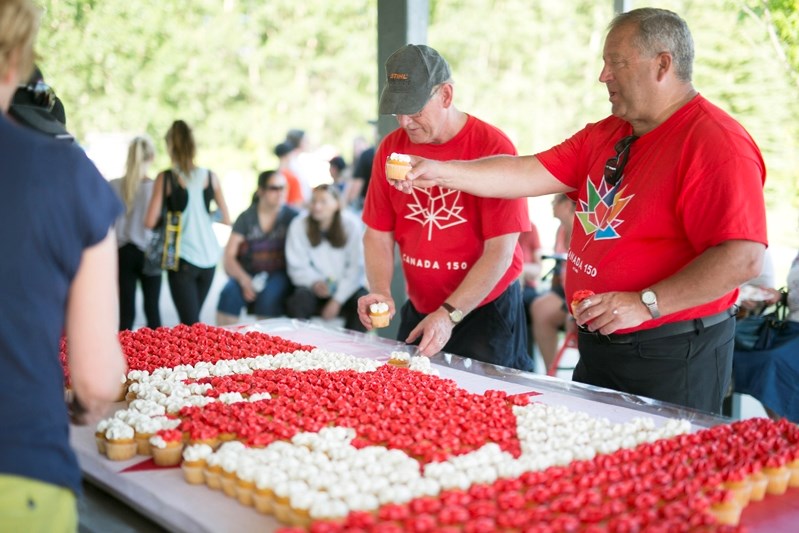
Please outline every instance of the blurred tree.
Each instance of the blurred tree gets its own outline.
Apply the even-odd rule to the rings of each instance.
[[[753,17],[762,23],[767,31],[776,56],[789,72],[799,89],[799,0],[748,0],[741,7],[741,18],[748,17]]]
[[[776,142],[784,153],[784,157],[774,158],[771,168],[780,179],[775,186],[769,186],[767,192],[773,191],[770,197],[780,197],[780,193],[788,192],[787,197],[792,199],[793,207],[799,207],[799,123],[796,119],[799,106],[799,0],[747,0],[740,8],[740,23],[745,24],[752,19],[757,20],[767,35],[772,51],[771,55],[783,68],[793,82],[793,87],[786,90],[776,105],[786,105],[793,109],[792,120],[773,125],[777,137]],[[792,241],[799,246],[799,236]]]
[[[94,0],[40,0],[46,9],[38,46],[44,73],[66,105],[70,130],[83,140],[91,133],[148,133],[159,141],[173,119],[182,118],[194,126],[199,146],[198,161],[220,172],[234,213],[245,205],[253,189],[256,171],[276,165],[272,150],[290,128],[304,128],[315,145],[329,143],[346,156],[356,135],[370,136],[369,119],[375,118],[377,95],[376,64],[376,0],[321,1],[271,0],[137,0],[129,3]],[[547,148],[583,126],[609,114],[607,94],[599,79],[604,34],[612,15],[612,1],[568,0],[561,2],[532,2],[525,0],[430,0],[429,44],[440,50],[452,63],[459,107],[503,128],[524,154]],[[695,82],[699,91],[740,120],[760,144],[770,170],[766,196],[773,205],[796,197],[799,137],[797,0],[665,0],[635,3],[634,7],[653,5],[674,10],[687,19],[696,40]],[[159,164],[167,164],[162,147],[159,151]]]

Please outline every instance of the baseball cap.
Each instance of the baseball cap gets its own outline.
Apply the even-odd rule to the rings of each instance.
[[[386,62],[386,84],[381,95],[379,103],[379,114],[411,115],[419,112],[429,100],[434,87],[450,79],[451,71],[447,61],[441,57],[437,51],[425,45],[408,44],[394,52]]]
[[[295,149],[294,145],[287,141],[284,141],[275,146],[274,150],[274,154],[278,157],[282,157],[290,152]]]

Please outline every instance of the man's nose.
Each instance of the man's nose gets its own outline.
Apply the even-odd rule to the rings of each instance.
[[[609,68],[605,65],[600,72],[599,78],[598,78],[601,83],[606,83],[612,79],[612,76]]]
[[[397,115],[396,117],[399,125],[404,128],[408,126],[412,120],[409,115]]]

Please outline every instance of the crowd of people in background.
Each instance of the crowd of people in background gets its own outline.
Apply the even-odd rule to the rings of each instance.
[[[250,205],[237,216],[223,249],[213,228],[215,221],[229,226],[231,219],[218,175],[196,164],[196,146],[193,131],[185,121],[175,120],[163,139],[171,164],[170,168],[151,176],[157,148],[147,136],[137,136],[130,141],[124,177],[111,180],[111,185],[127,209],[115,223],[118,245],[120,331],[143,325],[155,329],[162,324],[160,304],[163,273],[151,275],[143,263],[154,229],[165,223],[164,212],[181,212],[178,268],[164,270],[179,322],[190,325],[199,321],[220,261],[227,278],[216,302],[216,325],[237,324],[248,315],[258,319],[283,316],[306,318],[340,319],[340,324],[350,329],[364,330],[357,316],[357,298],[365,293],[360,194],[366,190],[362,183],[353,184],[352,168],[339,153],[327,160],[328,173],[322,175],[316,166],[302,159],[309,147],[305,131],[292,128],[274,148],[276,168],[260,172]],[[360,173],[368,179],[371,169],[368,143],[361,137],[353,143],[353,160],[361,166]],[[135,320],[137,291],[143,295],[144,322]],[[346,201],[349,194],[354,194],[355,202]]]
[[[115,224],[118,246],[120,331],[142,325],[155,329],[161,325],[161,285],[163,276],[146,274],[143,263],[152,228],[160,223],[164,197],[168,205],[184,213],[180,269],[166,272],[170,295],[181,323],[197,323],[220,262],[226,279],[217,297],[215,324],[225,327],[245,320],[285,316],[307,318],[338,319],[338,324],[357,331],[365,329],[357,317],[357,298],[367,293],[362,241],[365,228],[360,220],[375,155],[375,146],[366,144],[354,150],[352,166],[339,153],[328,160],[329,176],[301,177],[295,162],[302,149],[303,131],[292,129],[274,149],[276,168],[260,172],[250,205],[237,216],[221,253],[211,226],[215,218],[224,223],[230,219],[219,178],[211,171],[194,165],[195,145],[192,129],[180,119],[171,126],[163,142],[172,162],[171,168],[150,177],[157,147],[146,135],[135,136],[129,143],[124,176],[110,181],[126,208]],[[560,221],[553,247],[543,248],[536,226],[531,220],[531,230],[520,234],[519,243],[525,259],[519,279],[527,325],[526,353],[531,357],[538,350],[547,369],[563,333],[570,324],[562,284],[562,267],[574,218],[574,203],[565,195],[553,196],[553,216]],[[310,197],[305,199],[306,183],[328,179],[329,183],[311,189]],[[144,320],[136,321],[137,290],[141,295]],[[542,255],[555,260],[554,267],[542,273]]]
[[[169,208],[184,212],[179,271],[166,271],[170,294],[181,323],[190,324],[201,320],[200,314],[220,263],[226,279],[215,303],[217,325],[226,326],[246,320],[275,317],[320,318],[359,332],[366,329],[358,317],[358,298],[369,294],[362,236],[370,230],[360,221],[375,156],[375,144],[355,143],[350,166],[340,153],[327,160],[328,175],[312,174],[309,166],[297,162],[309,145],[303,130],[290,130],[274,148],[276,168],[259,172],[251,203],[237,218],[222,250],[211,226],[215,220],[229,225],[230,218],[218,175],[195,164],[195,140],[187,123],[177,119],[164,137],[164,147],[171,159],[171,167],[150,177],[157,147],[145,134],[134,137],[129,143],[124,175],[109,182],[125,207],[115,224],[118,249],[120,331],[142,325],[152,328],[161,326],[161,275],[148,275],[142,266],[151,228],[159,223],[164,197]],[[523,259],[518,285],[525,311],[527,368],[531,370],[535,354],[540,354],[543,365],[538,371],[551,372],[553,359],[567,332],[577,329],[564,292],[565,263],[575,217],[576,203],[563,193],[552,195],[552,215],[559,223],[553,241],[544,247],[534,221],[541,213],[530,213],[531,229],[520,233],[518,240]],[[144,316],[135,321],[137,289],[141,295]],[[773,280],[751,280],[759,286],[773,286]]]
[[[566,333],[578,331],[564,288],[567,259],[577,205],[569,193],[552,194],[552,214],[560,223],[553,242],[544,247],[533,219],[543,219],[542,213],[521,211],[524,201],[484,200],[466,195],[474,212],[487,209],[506,210],[502,216],[490,216],[493,226],[470,228],[469,233],[478,232],[481,253],[461,263],[468,266],[456,275],[441,276],[441,298],[430,300],[433,289],[417,289],[416,269],[408,266],[434,248],[439,255],[445,248],[424,243],[412,250],[413,227],[381,172],[373,173],[375,163],[394,151],[430,157],[436,160],[481,158],[494,152],[475,151],[465,136],[479,125],[482,147],[491,138],[496,152],[515,155],[515,149],[500,131],[458,110],[454,105],[454,85],[448,63],[432,48],[410,44],[394,52],[385,69],[408,69],[421,57],[432,67],[423,83],[412,91],[393,90],[390,76],[380,104],[380,114],[395,114],[399,127],[382,142],[377,136],[377,121],[370,121],[371,135],[354,138],[351,154],[327,153],[325,174],[304,129],[290,129],[273,148],[275,167],[259,172],[251,204],[236,217],[226,243],[220,243],[213,224],[232,224],[219,175],[197,164],[193,129],[183,120],[175,120],[165,134],[163,149],[170,159],[170,167],[154,174],[152,167],[159,149],[147,135],[135,136],[129,143],[124,175],[109,182],[125,208],[114,224],[117,243],[120,331],[143,325],[154,329],[162,324],[161,287],[164,274],[180,323],[198,323],[220,265],[227,278],[215,304],[217,325],[232,325],[249,316],[257,319],[282,316],[332,319],[352,330],[370,329],[368,322],[358,318],[358,298],[390,300],[388,285],[393,271],[393,260],[379,251],[392,248],[378,238],[388,234],[400,246],[409,299],[403,303],[400,335],[431,354],[442,349],[527,370],[533,369],[534,353],[543,359],[542,372],[551,371],[555,354]],[[180,245],[176,249],[177,267],[154,275],[144,267],[152,230],[165,223],[165,212],[180,213]],[[455,334],[494,338],[477,327],[461,327],[451,318],[459,313],[474,318],[502,303],[504,321],[516,316],[518,294],[523,312],[518,326],[500,336],[514,345],[479,347],[471,336],[460,340]],[[616,161],[623,168],[636,137],[632,134],[623,148],[616,144]],[[481,262],[512,256],[504,271],[486,271]],[[137,294],[141,293],[143,316],[136,320]],[[473,269],[479,272],[480,292],[473,288],[478,278],[467,274]],[[506,234],[497,234],[499,221],[509,224]],[[394,223],[385,215],[393,209],[400,213]],[[468,248],[460,237],[455,244],[460,251]],[[370,187],[374,174],[382,179]],[[497,361],[498,352],[510,359]],[[554,265],[543,269],[550,258]],[[411,203],[421,201],[416,193]]]

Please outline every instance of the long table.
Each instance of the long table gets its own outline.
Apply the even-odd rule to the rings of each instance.
[[[254,532],[273,531],[281,525],[276,520],[202,485],[190,485],[185,482],[179,468],[156,467],[149,458],[138,456],[128,461],[114,462],[97,453],[93,428],[72,426],[71,439],[86,479],[168,530],[179,532]],[[431,361],[442,377],[452,379],[469,392],[481,394],[488,390],[504,390],[510,394],[539,393],[534,401],[563,406],[620,423],[644,414],[660,421],[671,418],[687,418],[696,429],[729,422],[729,419],[649,399],[531,373],[486,364],[442,352],[433,357]],[[362,334],[309,322],[289,319],[272,319],[233,328],[245,331],[255,330],[332,351],[346,353],[385,362],[392,351],[411,351],[406,345],[367,334]],[[742,524],[753,532],[795,532],[799,523],[799,489],[790,489],[786,495],[749,503],[742,516]],[[125,408],[123,402],[113,408]]]

